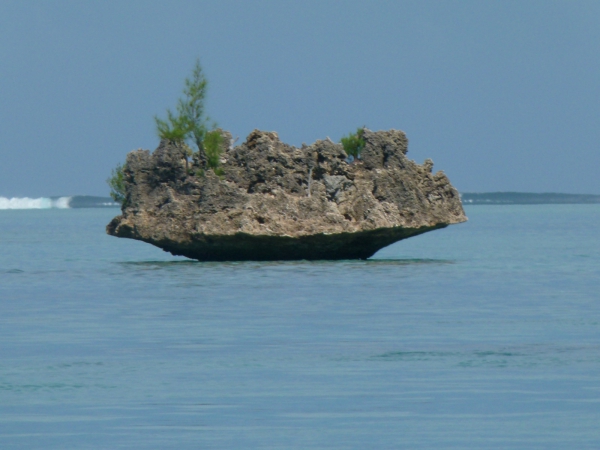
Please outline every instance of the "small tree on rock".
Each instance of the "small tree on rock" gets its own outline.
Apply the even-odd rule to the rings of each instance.
[[[358,130],[355,133],[351,133],[346,136],[342,137],[340,141],[346,153],[354,158],[358,159],[360,158],[360,154],[365,145],[365,142],[363,138],[364,131],[364,127],[356,129]]]
[[[108,185],[111,189],[110,195],[113,200],[118,203],[123,204],[125,197],[125,189],[124,176],[123,165],[119,164],[111,171],[111,176],[107,180]]]
[[[223,135],[219,129],[215,129],[206,133],[204,141],[204,150],[206,157],[206,165],[210,168],[217,169],[219,165],[224,141]]]
[[[207,87],[207,81],[202,71],[199,60],[197,60],[192,75],[191,79],[186,79],[184,91],[185,98],[179,100],[178,107],[178,111],[183,118],[188,122],[189,135],[197,146],[199,153],[204,151],[203,141],[207,132],[207,125],[210,120],[209,116],[205,116],[204,105]],[[216,123],[213,123],[212,128],[216,128]]]
[[[200,161],[209,161],[206,152],[204,142],[208,132],[210,119],[205,113],[204,103],[208,84],[198,59],[193,70],[191,78],[186,78],[183,92],[184,96],[179,99],[176,107],[177,113],[167,110],[167,119],[165,120],[155,117],[157,132],[161,139],[167,139],[181,146],[186,162],[187,170],[187,159],[190,155],[191,149],[186,145],[186,141],[191,142],[197,147]],[[217,127],[216,123],[212,123],[210,127],[213,131]]]

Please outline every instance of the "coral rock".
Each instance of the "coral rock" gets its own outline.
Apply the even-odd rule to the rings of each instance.
[[[247,260],[364,259],[396,241],[467,220],[457,191],[442,172],[432,173],[433,162],[429,159],[421,166],[406,157],[408,141],[404,133],[396,130],[374,132],[364,129],[365,144],[360,159],[351,162],[341,145],[325,139],[299,149],[281,142],[276,133],[254,130],[243,145],[232,147],[227,133],[221,160],[223,175],[218,176],[210,169],[201,170],[198,160],[187,168],[181,147],[164,140],[154,152],[138,150],[128,154],[125,168],[126,196],[121,215],[113,219],[107,227],[108,234],[147,242],[174,254],[205,261]]]

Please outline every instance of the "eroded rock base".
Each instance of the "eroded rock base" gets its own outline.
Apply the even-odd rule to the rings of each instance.
[[[128,232],[121,228],[116,236],[141,240],[159,247],[176,256],[183,256],[201,261],[222,261],[333,260],[368,259],[381,249],[401,240],[447,226],[441,224],[436,226],[413,229],[401,228],[380,229],[353,233],[341,233],[333,235],[320,234],[297,237],[263,235],[259,236],[242,233],[223,236],[201,236],[183,244],[167,241],[146,240]]]

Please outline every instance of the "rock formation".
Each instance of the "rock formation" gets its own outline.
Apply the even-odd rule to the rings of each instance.
[[[365,144],[359,160],[351,161],[341,145],[326,139],[298,148],[282,143],[275,132],[252,131],[244,144],[234,147],[227,144],[221,157],[220,176],[210,169],[200,169],[201,162],[196,161],[187,169],[181,148],[165,139],[154,152],[138,150],[128,154],[125,166],[126,197],[121,215],[113,219],[107,227],[108,234],[147,242],[174,254],[205,261],[268,260],[366,259],[382,248],[400,240],[449,225],[466,221],[459,195],[443,172],[432,173],[432,160],[419,165],[406,157],[408,142],[404,132],[395,130],[374,132],[365,129],[363,137]],[[229,144],[231,134],[223,133]]]

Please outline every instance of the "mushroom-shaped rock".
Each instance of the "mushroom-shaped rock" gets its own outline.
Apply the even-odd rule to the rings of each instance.
[[[432,160],[419,165],[406,157],[408,141],[403,131],[394,130],[374,132],[365,129],[362,137],[365,142],[360,158],[351,162],[341,145],[326,139],[298,148],[282,143],[275,132],[252,131],[244,144],[234,147],[225,138],[219,175],[198,160],[186,165],[185,153],[175,144],[163,140],[154,152],[138,150],[129,153],[124,168],[126,197],[122,207],[122,215],[114,218],[107,227],[108,234],[148,242],[173,254],[205,261],[270,260],[366,259],[382,248],[402,239],[467,220],[457,191],[442,172],[432,173]]]

